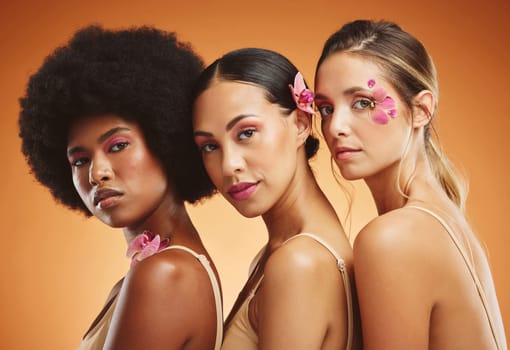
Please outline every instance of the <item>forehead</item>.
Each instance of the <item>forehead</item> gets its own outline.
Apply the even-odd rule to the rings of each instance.
[[[257,85],[243,82],[219,80],[215,82],[201,94],[196,100],[194,106],[193,120],[195,126],[209,122],[213,122],[223,119],[229,119],[242,114],[260,114],[267,110],[271,105],[267,98],[265,89]]]
[[[72,123],[69,129],[68,136],[68,145],[86,142],[90,140],[95,140],[106,132],[115,128],[124,127],[135,133],[142,133],[136,123],[130,122],[115,114],[104,114],[106,115],[91,116],[79,118]]]
[[[330,86],[346,85],[353,86],[353,85],[365,87],[369,79],[384,80],[384,73],[380,67],[372,61],[359,55],[343,52],[339,52],[331,55],[323,61],[317,72],[315,84],[317,93],[321,93],[322,90],[327,90]]]

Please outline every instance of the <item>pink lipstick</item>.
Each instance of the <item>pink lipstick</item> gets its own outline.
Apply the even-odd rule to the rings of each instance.
[[[256,190],[258,183],[256,182],[250,183],[252,182],[242,182],[235,185],[231,186],[227,192],[234,200],[242,201],[250,197],[252,193]]]

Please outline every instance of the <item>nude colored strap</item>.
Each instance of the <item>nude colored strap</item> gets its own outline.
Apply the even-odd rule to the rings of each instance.
[[[172,245],[161,250],[160,252],[166,250],[177,249],[185,251],[189,253],[195,257],[202,264],[209,276],[212,286],[215,299],[217,320],[216,333],[215,350],[220,350],[222,344],[223,336],[223,317],[221,297],[220,291],[219,284],[214,273],[206,256],[202,254],[199,254],[187,247],[179,245]]]
[[[335,258],[337,262],[338,269],[340,270],[342,277],[346,296],[347,308],[348,325],[348,329],[346,349],[349,350],[352,348],[353,330],[353,317],[352,294],[348,273],[345,262],[341,257],[334,249],[334,248],[321,238],[313,234],[309,233],[300,233],[289,238],[282,244],[284,244],[293,239],[298,237],[305,236],[311,238],[319,243],[327,249]]]
[[[484,291],[475,269],[467,255],[456,236],[453,233],[453,231],[449,225],[438,215],[432,211],[426,208],[418,206],[410,205],[405,208],[413,208],[427,213],[433,217],[443,226],[454,243],[456,247],[460,253],[467,267],[476,286],[478,293],[480,297],[488,319],[490,328],[498,350],[502,350],[502,347],[496,334],[496,330],[495,323],[489,309],[488,302]]]

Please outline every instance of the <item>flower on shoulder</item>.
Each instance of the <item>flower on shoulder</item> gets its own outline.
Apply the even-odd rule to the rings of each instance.
[[[292,95],[297,107],[298,108],[303,111],[312,114],[316,113],[315,112],[312,106],[314,99],[314,95],[312,91],[306,88],[302,74],[299,71],[294,78],[294,85],[290,84],[289,85]]]
[[[374,101],[371,102],[371,107],[374,111],[372,118],[373,121],[379,124],[388,124],[389,120],[388,116],[392,118],[396,118],[397,111],[395,108],[395,101],[392,97],[388,96],[386,89],[382,87],[378,87],[373,90],[373,97]],[[368,87],[371,89],[377,84],[373,78],[368,81]]]
[[[168,246],[170,242],[168,238],[161,240],[160,235],[147,230],[136,236],[129,244],[127,251],[126,256],[131,259],[131,267],[140,261],[158,252]]]

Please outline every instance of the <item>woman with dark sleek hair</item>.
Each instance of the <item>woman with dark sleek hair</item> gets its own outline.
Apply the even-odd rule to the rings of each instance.
[[[219,283],[215,269],[185,208],[184,201],[192,203],[211,194],[214,189],[203,168],[199,153],[193,143],[190,110],[191,89],[203,66],[200,59],[187,44],[179,42],[174,34],[147,27],[113,31],[91,26],[78,31],[68,43],[54,51],[30,79],[26,93],[22,98],[19,123],[23,152],[36,178],[49,189],[57,201],[88,216],[94,216],[109,226],[123,229],[132,263],[127,275],[113,287],[104,307],[85,335],[78,349],[167,349],[219,349],[222,341],[222,311]]]
[[[376,203],[379,216],[366,225],[357,236],[354,245],[355,278],[361,313],[364,347],[369,350],[448,349],[507,349],[502,319],[487,257],[466,219],[464,212],[466,192],[451,164],[433,140],[433,120],[437,110],[438,84],[432,59],[419,41],[394,23],[359,20],[346,24],[327,40],[317,66],[315,102],[322,119],[322,130],[332,156],[344,178],[348,180],[364,179]]]
[[[332,349],[347,349],[358,348],[360,339],[356,299],[350,287],[352,274],[352,249],[333,208],[319,187],[308,162],[318,149],[318,140],[311,135],[313,94],[307,88],[301,75],[293,64],[280,54],[267,50],[251,48],[230,52],[216,61],[203,72],[197,83],[193,111],[193,122],[195,142],[201,151],[204,164],[209,176],[219,192],[245,217],[262,216],[268,231],[268,242],[254,259],[249,277],[226,321],[226,332],[222,350],[268,349]]]

